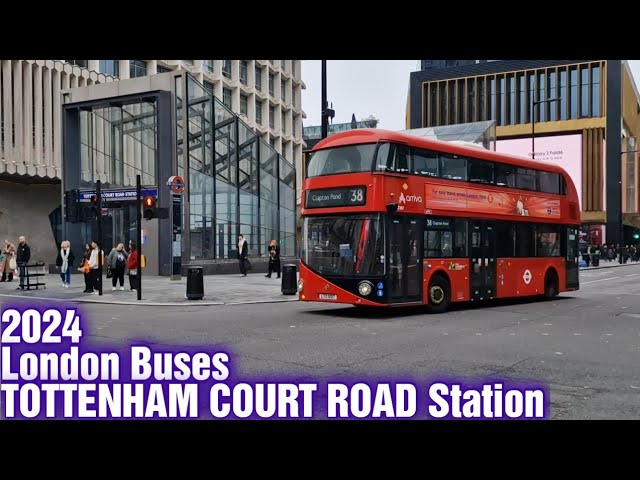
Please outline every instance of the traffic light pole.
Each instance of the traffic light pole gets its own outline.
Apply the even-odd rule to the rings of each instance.
[[[136,288],[138,301],[142,300],[141,288],[142,266],[141,264],[142,260],[142,226],[141,228],[142,220],[142,200],[141,175],[136,175],[136,210],[137,214],[136,231],[136,240],[138,256],[137,275],[137,283]]]
[[[97,179],[96,184],[97,216],[98,244],[99,242],[98,249],[98,295],[102,297],[103,291],[103,281],[102,277],[103,269],[102,257],[103,243],[102,220],[102,202],[101,181]]]

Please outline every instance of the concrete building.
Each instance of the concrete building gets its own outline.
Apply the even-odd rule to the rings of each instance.
[[[496,151],[527,157],[532,156],[535,141],[535,160],[557,163],[564,167],[572,177],[579,193],[583,229],[590,243],[629,243],[634,227],[640,226],[638,154],[637,140],[640,134],[640,95],[626,61],[600,60],[502,60],[483,63],[411,72],[407,114],[407,129],[417,129],[474,122],[496,121]]]
[[[0,241],[8,238],[15,242],[19,235],[26,235],[32,248],[32,258],[50,263],[54,262],[57,249],[54,232],[62,224],[61,195],[62,145],[61,128],[62,116],[61,91],[81,87],[184,69],[233,112],[265,142],[295,165],[301,165],[303,144],[302,125],[305,115],[301,108],[301,90],[306,87],[301,80],[301,60],[0,60]],[[299,177],[297,196],[299,200],[301,181]]]

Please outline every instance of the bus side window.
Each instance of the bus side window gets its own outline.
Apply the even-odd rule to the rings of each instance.
[[[409,173],[409,166],[410,152],[408,147],[404,145],[396,145],[394,159],[394,163],[393,167],[397,173]]]
[[[412,168],[413,174],[425,176],[438,177],[438,156],[436,152],[419,149],[412,149]]]
[[[500,164],[496,164],[495,167],[496,181],[496,185],[506,187],[515,188],[516,184],[516,177],[515,168],[507,165]]]
[[[389,166],[392,165],[392,159],[391,155],[392,151],[392,147],[390,143],[385,143],[379,145],[377,153],[376,162],[376,171],[389,171]]]

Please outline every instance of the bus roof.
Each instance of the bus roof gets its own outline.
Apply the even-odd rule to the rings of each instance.
[[[556,164],[531,160],[526,158],[507,154],[499,153],[481,148],[467,146],[445,141],[432,139],[383,129],[354,129],[334,134],[322,140],[315,145],[312,151],[335,147],[384,141],[404,143],[411,146],[475,158],[513,165],[524,168],[538,169],[561,174],[566,180],[570,180],[570,176],[563,168]]]

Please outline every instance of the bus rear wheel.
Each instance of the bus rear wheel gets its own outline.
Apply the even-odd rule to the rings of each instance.
[[[559,285],[557,273],[553,270],[549,270],[546,275],[545,278],[544,297],[547,299],[551,299],[555,297],[559,294]]]
[[[450,285],[448,280],[441,275],[434,275],[430,280],[427,291],[428,298],[427,309],[433,313],[442,313],[448,310],[451,302]]]

